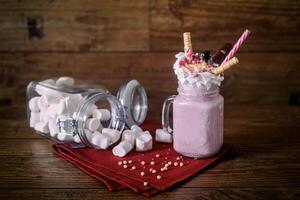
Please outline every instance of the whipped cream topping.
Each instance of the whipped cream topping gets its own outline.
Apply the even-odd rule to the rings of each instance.
[[[224,80],[224,77],[220,75],[216,75],[208,71],[196,72],[192,72],[194,73],[185,70],[183,66],[181,66],[181,61],[185,60],[187,58],[185,52],[181,52],[175,55],[176,59],[176,61],[173,66],[174,71],[177,76],[178,80],[178,82],[184,86],[197,87],[197,88],[209,90],[212,86],[220,86],[222,81]]]

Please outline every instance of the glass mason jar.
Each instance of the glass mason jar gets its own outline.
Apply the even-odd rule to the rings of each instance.
[[[122,85],[119,90],[117,96],[112,95],[104,86],[98,85],[91,86],[86,84],[68,85],[56,85],[57,79],[51,79],[39,82],[33,81],[28,84],[27,89],[27,114],[30,127],[35,128],[36,132],[60,143],[64,143],[74,148],[88,147],[98,148],[89,141],[89,135],[85,127],[86,122],[91,115],[94,109],[106,109],[110,111],[110,119],[102,124],[105,127],[121,131],[126,127],[130,128],[133,125],[140,125],[146,118],[148,106],[146,92],[142,86],[136,80],[132,80]],[[63,141],[58,139],[57,134],[51,134],[51,128],[57,130],[52,132],[65,133],[65,139]],[[41,126],[35,127],[38,120]],[[74,140],[75,136],[79,138],[79,142]]]
[[[171,129],[169,125],[169,109],[171,104],[173,103],[173,145],[175,150],[185,156],[196,158],[202,158],[209,157],[217,153],[221,148],[223,144],[223,115],[224,99],[219,93],[219,87],[215,86],[208,90],[192,87],[179,85],[178,90],[178,96],[173,95],[167,98],[164,103],[162,113],[162,121],[163,129],[170,131]]]

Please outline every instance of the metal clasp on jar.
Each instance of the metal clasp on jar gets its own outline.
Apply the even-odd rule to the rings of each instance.
[[[74,136],[77,134],[77,121],[74,119],[70,117],[59,117],[56,122],[59,130],[59,132],[70,133]]]

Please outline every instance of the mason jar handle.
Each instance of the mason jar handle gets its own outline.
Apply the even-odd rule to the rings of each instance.
[[[169,132],[172,132],[172,130],[170,126],[170,122],[169,117],[170,106],[173,102],[176,96],[177,95],[174,95],[170,96],[164,101],[162,111],[162,128],[165,130]]]

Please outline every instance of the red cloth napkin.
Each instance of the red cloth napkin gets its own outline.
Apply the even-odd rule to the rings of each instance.
[[[149,197],[162,191],[163,191],[177,183],[182,181],[202,170],[222,157],[229,150],[230,146],[228,145],[224,145],[220,152],[213,157],[205,159],[193,159],[182,156],[173,149],[172,144],[164,144],[153,142],[153,150],[142,153],[134,151],[131,152],[123,158],[113,156],[111,149],[107,150],[98,150],[90,148],[74,149],[62,144],[57,144],[53,145],[56,154],[72,163],[86,173],[95,178],[105,183],[109,190],[114,191],[128,187],[134,191]],[[160,124],[151,121],[143,123],[143,129],[154,133],[156,128],[160,128]],[[160,170],[168,161],[172,162],[172,166],[168,167],[168,170],[161,172]],[[127,163],[128,168],[124,168],[123,165],[118,165],[119,161],[127,161],[132,160],[131,164]],[[150,172],[150,168],[156,170],[156,173]],[[178,167],[173,165],[174,161],[178,163]],[[145,161],[146,165],[141,165],[141,161]],[[150,165],[151,161],[155,161],[155,165]],[[130,169],[133,165],[137,168],[134,170]],[[141,172],[145,172],[145,176],[140,176]],[[148,186],[144,186],[144,182],[148,182]],[[157,175],[161,176],[161,179],[157,179]],[[179,166],[181,162],[184,166]],[[159,154],[159,158],[155,156]]]

